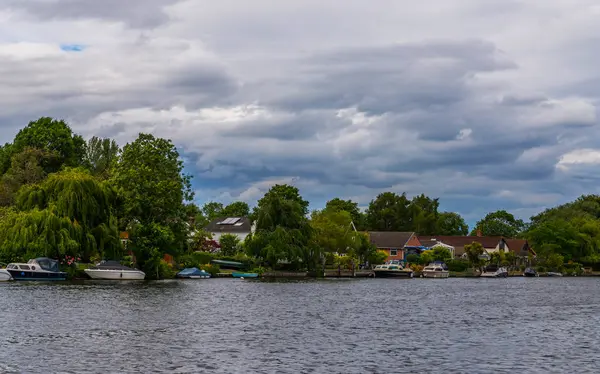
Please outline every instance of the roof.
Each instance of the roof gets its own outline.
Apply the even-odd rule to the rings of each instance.
[[[504,238],[504,240],[510,251],[518,253],[519,252],[527,252],[531,251],[533,255],[537,254],[533,250],[533,249],[529,247],[528,241],[525,239],[512,239]]]
[[[247,233],[251,232],[252,225],[249,218],[245,217],[220,217],[210,222],[205,228],[206,231],[213,233]]]
[[[370,231],[369,233],[368,231],[370,242],[379,248],[403,248],[409,240],[416,233],[412,232],[380,232]]]
[[[484,248],[495,248],[503,237],[499,236],[449,236],[439,235],[437,236],[419,236],[419,239],[424,246],[434,245],[439,242],[455,247],[463,247],[474,242],[480,243]]]

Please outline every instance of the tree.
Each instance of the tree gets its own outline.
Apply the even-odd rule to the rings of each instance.
[[[361,230],[364,224],[364,215],[360,210],[357,203],[350,200],[343,200],[339,198],[334,198],[326,203],[325,210],[332,211],[345,211],[349,213],[355,226],[356,226],[358,230]]]
[[[410,231],[414,231],[424,235],[432,235],[437,234],[437,230],[439,199],[432,199],[423,194],[415,196],[411,201],[409,205],[410,222]]]
[[[472,242],[474,243],[469,244],[464,247],[467,257],[471,264],[475,268],[480,267],[482,262],[480,257],[484,254],[485,250],[481,244],[477,242]]]
[[[2,177],[0,181],[0,205],[8,206],[14,204],[14,195],[22,186],[41,182],[47,175],[45,170],[45,166],[53,163],[57,156],[55,153],[39,149],[27,147],[22,151],[13,155],[11,159],[11,165],[7,172]]]
[[[77,169],[69,169],[53,174],[40,184],[23,187],[16,196],[16,211],[2,222],[11,226],[3,228],[0,238],[2,251],[16,257],[37,256],[61,256],[68,255],[81,257],[83,261],[88,261],[92,255],[103,255],[120,258],[121,252],[116,219],[113,214],[116,201],[116,195],[112,188],[99,182],[85,171]]]
[[[525,224],[522,219],[517,219],[511,214],[504,210],[500,210],[495,212],[487,214],[482,220],[478,221],[471,235],[475,235],[478,229],[485,236],[503,236],[509,238],[513,238],[522,233],[525,228]]]
[[[458,236],[466,236],[468,233],[468,226],[465,222],[463,218],[457,213],[453,212],[443,212],[439,214],[437,222],[437,235]]]
[[[240,240],[238,236],[230,234],[223,234],[219,239],[221,249],[221,253],[226,256],[233,256],[239,252],[240,248]]]
[[[234,202],[228,205],[224,208],[222,208],[221,215],[223,217],[248,217],[250,213],[250,208],[246,202],[237,201],[239,202]]]
[[[431,250],[434,261],[441,261],[446,262],[452,259],[452,255],[449,249],[441,245],[435,245]]]
[[[108,138],[100,138],[95,136],[89,139],[87,144],[84,163],[89,168],[93,175],[100,177],[102,179],[106,179],[110,177],[111,171],[116,165],[118,158],[119,148],[116,142]]]
[[[171,141],[141,133],[135,141],[126,145],[120,155],[114,178],[114,182],[119,188],[124,200],[123,225],[131,228],[132,248],[141,267],[151,277],[155,275],[160,263],[160,258],[166,253],[176,255],[186,247],[188,230],[185,203],[194,199],[189,176],[182,173],[183,165],[177,150]]]
[[[349,212],[345,211],[334,211],[326,209],[321,211],[313,211],[310,223],[313,230],[315,242],[323,251],[328,252],[346,253],[349,250],[359,245],[359,239],[355,234],[351,226],[352,218]]]
[[[45,166],[45,171],[49,173],[58,171],[63,165],[68,166],[77,166],[82,165],[85,152],[85,143],[79,135],[74,134],[69,126],[62,120],[57,120],[47,117],[41,117],[40,119],[31,122],[16,135],[12,147],[10,147],[11,155],[18,153],[29,147],[43,150],[57,154],[56,162]]]
[[[276,265],[280,261],[285,260],[298,267],[302,263],[310,270],[315,270],[321,255],[317,247],[311,244],[312,230],[306,217],[306,212],[309,204],[299,195],[297,188],[284,185],[275,185],[259,201],[254,211],[256,226],[256,232],[247,238],[246,245],[248,253],[267,262],[272,265]]]
[[[223,217],[223,210],[224,208],[222,203],[214,202],[209,202],[205,204],[204,204],[202,208],[202,212],[207,224],[215,219]]]
[[[409,217],[409,210],[408,208],[410,203],[405,194],[400,195],[390,192],[385,192],[380,194],[373,200],[370,203],[366,213],[366,224],[369,229],[375,231],[407,231],[411,229],[411,223]]]

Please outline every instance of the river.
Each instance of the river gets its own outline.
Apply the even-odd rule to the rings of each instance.
[[[600,278],[510,278],[506,279],[389,280],[381,279],[272,282],[226,279],[125,283],[82,282],[77,284],[0,283],[0,373],[377,373],[535,373],[564,372],[591,373],[599,371],[600,353],[596,345],[600,338]]]

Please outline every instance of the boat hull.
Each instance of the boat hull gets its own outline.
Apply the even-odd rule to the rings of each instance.
[[[375,270],[374,273],[375,273],[375,277],[380,278],[412,278],[413,276],[413,272],[411,271],[397,271]]]
[[[449,276],[449,271],[423,271],[423,277],[426,278],[448,278]]]
[[[482,278],[506,278],[508,277],[508,273],[484,273],[479,276]]]
[[[37,271],[32,271],[14,270],[10,269],[7,270],[15,281],[65,281],[67,277],[67,274],[63,272]]]
[[[526,277],[538,277],[538,274],[532,273],[524,273],[523,276]]]
[[[92,279],[105,280],[145,280],[145,273],[141,271],[137,270],[114,270],[92,269],[84,269],[85,273]]]
[[[553,272],[549,272],[548,271],[547,276],[552,277],[561,277],[563,276],[562,273]]]
[[[234,272],[233,274],[232,272],[232,277],[237,278],[258,278],[259,275],[256,273],[244,273]]]
[[[9,281],[13,280],[12,275],[8,271],[4,269],[0,269],[0,282]]]

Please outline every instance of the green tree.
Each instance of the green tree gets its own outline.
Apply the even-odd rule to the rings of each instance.
[[[500,210],[495,212],[487,214],[484,218],[476,223],[475,228],[471,233],[472,236],[476,235],[477,229],[481,230],[482,235],[487,236],[503,236],[509,238],[513,238],[519,236],[526,227],[525,223],[521,219],[517,219],[511,214],[504,210]]]
[[[452,255],[449,249],[443,246],[439,245],[435,246],[431,249],[431,250],[434,261],[441,261],[446,262],[452,259]]]
[[[84,163],[89,168],[93,175],[97,176],[103,179],[109,178],[111,174],[111,170],[115,167],[118,160],[118,154],[120,150],[116,142],[108,138],[100,138],[95,136],[88,140],[85,150],[86,150]]]
[[[189,176],[182,173],[183,163],[179,157],[179,153],[171,141],[141,133],[135,141],[126,145],[120,155],[114,178],[114,182],[119,188],[124,200],[123,221],[124,226],[131,227],[131,240],[133,249],[139,264],[149,277],[155,276],[160,266],[160,260],[165,253],[176,255],[186,248],[189,230],[186,214],[185,202],[194,199]]]
[[[423,252],[422,252],[420,256],[420,263],[426,265],[436,260],[433,252],[433,250],[428,250]]]
[[[364,223],[364,215],[360,210],[357,203],[350,200],[343,200],[339,198],[334,198],[326,203],[325,210],[332,211],[344,211],[348,212],[351,216],[354,224],[358,230],[362,230]]]
[[[219,242],[221,247],[221,253],[226,256],[233,256],[240,251],[240,240],[238,236],[230,234],[224,234],[219,238]]]
[[[203,205],[202,210],[203,216],[205,219],[207,224],[216,219],[219,218],[223,217],[223,210],[224,208],[222,203],[214,202],[207,202],[207,203]]]
[[[16,135],[11,149],[11,156],[22,151],[26,148],[35,148],[51,152],[57,154],[56,162],[51,164],[46,165],[45,171],[49,173],[58,171],[63,165],[68,166],[77,166],[82,165],[85,152],[85,141],[78,135],[74,134],[69,126],[62,120],[57,120],[47,117],[43,117],[39,119],[31,122]]]
[[[439,235],[458,236],[464,236],[468,235],[468,226],[465,222],[463,218],[458,213],[452,212],[443,212],[439,214],[437,222],[437,233],[435,233]]]
[[[315,270],[319,264],[321,254],[316,246],[311,243],[312,230],[306,217],[306,212],[309,204],[300,196],[298,191],[295,187],[282,185],[275,185],[259,201],[254,211],[256,226],[256,232],[247,238],[246,247],[249,254],[266,262],[273,266],[284,260],[297,267],[302,263],[308,270]]]
[[[57,256],[69,255],[81,257],[83,261],[88,261],[92,255],[103,255],[120,258],[121,252],[116,219],[113,214],[116,201],[116,195],[112,188],[101,183],[83,170],[68,169],[59,173],[51,174],[42,184],[25,186],[18,193],[16,199],[16,212],[3,222],[14,226],[4,230],[0,239],[2,251],[18,257],[46,255]]]
[[[359,239],[351,227],[352,217],[350,213],[346,211],[333,211],[327,209],[320,211],[313,211],[310,223],[313,231],[316,244],[326,252],[330,252],[345,253],[359,246]]]
[[[437,234],[437,225],[439,217],[438,211],[439,203],[439,199],[432,199],[423,194],[416,196],[411,200],[408,208],[410,216],[410,231],[414,231],[424,235],[432,235]]]
[[[222,208],[221,215],[223,217],[248,217],[250,214],[250,208],[246,202],[237,201],[239,202],[234,202],[228,205],[224,208]]]
[[[474,268],[479,268],[482,263],[480,256],[484,255],[485,250],[481,244],[477,242],[470,243],[472,244],[465,245],[464,249],[468,259],[471,264]]]
[[[409,207],[410,203],[405,194],[400,195],[390,192],[385,192],[378,195],[375,199],[371,201],[366,212],[366,223],[369,230],[380,231],[407,231],[412,229],[410,220]]]

